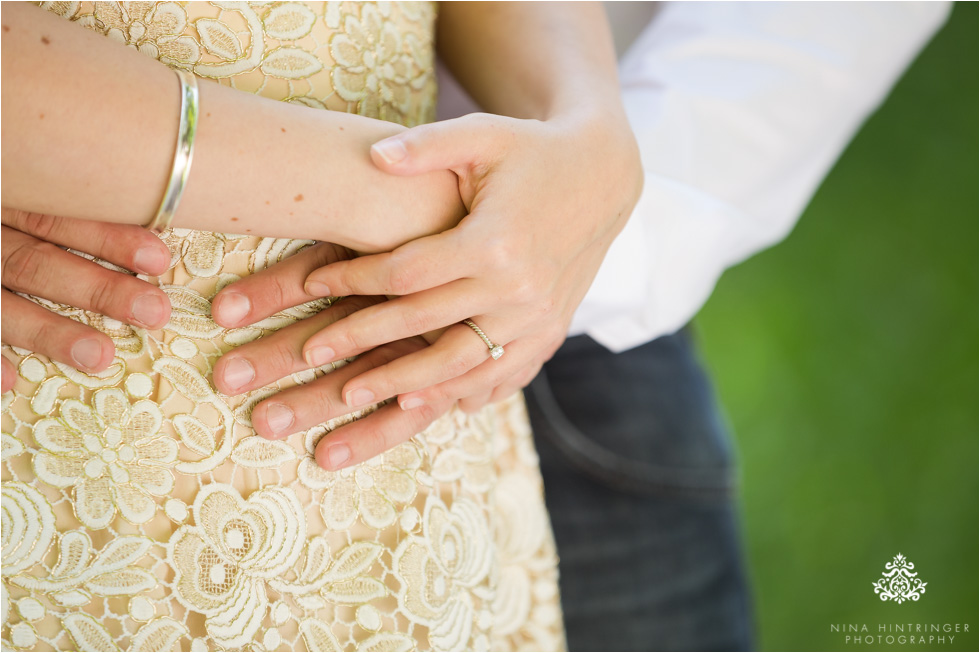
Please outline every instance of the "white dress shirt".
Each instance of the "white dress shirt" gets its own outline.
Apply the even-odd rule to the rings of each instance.
[[[620,53],[620,81],[626,110],[639,145],[645,177],[644,193],[622,233],[617,237],[572,322],[570,336],[585,333],[614,352],[623,351],[679,329],[697,314],[724,270],[786,237],[823,179],[864,120],[879,106],[904,70],[948,16],[950,5],[944,2],[662,2],[655,14],[648,3],[606,3]],[[630,46],[623,42],[635,35],[638,12],[648,25]],[[443,81],[449,103],[457,91]]]

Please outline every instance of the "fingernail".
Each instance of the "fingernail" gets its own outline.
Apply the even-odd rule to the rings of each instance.
[[[307,352],[305,357],[308,364],[312,367],[318,367],[334,361],[336,357],[334,350],[329,347],[323,346],[321,347],[315,347]]]
[[[391,164],[397,163],[403,160],[408,155],[407,150],[402,142],[398,139],[382,141],[374,144],[372,148],[386,163]]]
[[[294,418],[294,414],[292,410],[285,405],[276,403],[269,406],[266,412],[266,420],[270,428],[276,436],[281,434],[292,425]]]
[[[93,369],[97,367],[101,361],[102,357],[102,345],[100,341],[93,338],[79,340],[71,347],[71,354],[74,361],[82,367]]]
[[[424,401],[420,398],[416,397],[410,397],[399,403],[402,410],[411,410],[419,407],[423,405]]]
[[[236,292],[229,292],[222,295],[218,303],[218,316],[227,324],[232,325],[237,324],[243,320],[248,314],[251,308],[250,300],[244,295]]]
[[[152,273],[155,271],[161,271],[166,269],[170,261],[170,257],[165,254],[155,247],[144,247],[137,250],[133,257],[133,264],[137,271],[145,273]]]
[[[351,450],[346,444],[338,443],[328,446],[326,455],[328,464],[331,469],[337,469],[349,460],[351,456]]]
[[[363,406],[374,402],[375,398],[375,394],[371,391],[365,388],[353,390],[347,393],[345,401],[348,406],[352,408]]]
[[[238,390],[254,379],[255,375],[255,371],[252,365],[247,359],[241,358],[233,358],[224,366],[223,377],[225,383],[231,390]]]
[[[148,328],[152,328],[158,325],[164,317],[166,309],[163,299],[156,295],[143,295],[136,298],[132,305],[132,310],[133,318],[141,326]]]
[[[305,287],[305,291],[307,294],[319,297],[327,297],[331,296],[329,287],[324,283],[316,281],[311,281],[306,283]]]

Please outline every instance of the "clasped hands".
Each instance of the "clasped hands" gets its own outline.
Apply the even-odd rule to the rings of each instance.
[[[563,342],[574,312],[587,291],[610,244],[626,222],[639,195],[642,175],[631,132],[601,119],[523,120],[473,113],[458,119],[417,127],[373,145],[370,158],[388,174],[411,176],[443,168],[455,172],[468,215],[454,228],[406,243],[390,252],[359,257],[337,245],[321,242],[278,264],[228,286],[213,298],[212,316],[220,326],[246,326],[282,310],[324,296],[343,298],[318,314],[223,355],[214,366],[213,381],[218,390],[230,396],[259,388],[287,375],[359,354],[355,361],[309,383],[284,390],[255,406],[251,418],[258,434],[278,439],[391,397],[398,398],[365,417],[330,432],[317,446],[316,459],[323,468],[336,469],[364,461],[414,436],[457,403],[471,412],[525,387]],[[136,228],[4,211],[3,287],[90,310],[145,328],[159,328],[168,321],[170,308],[160,290],[130,276],[106,269],[51,244],[68,246],[141,273],[160,274],[169,266],[169,252],[155,236]],[[91,372],[106,368],[113,358],[110,338],[4,290],[3,340]],[[493,361],[484,342],[460,321],[472,318],[507,354]],[[4,359],[3,391],[13,384],[13,367]]]

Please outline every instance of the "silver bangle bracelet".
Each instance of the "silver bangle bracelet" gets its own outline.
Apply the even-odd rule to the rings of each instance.
[[[176,147],[173,160],[171,175],[156,215],[145,227],[150,230],[159,233],[169,228],[183,193],[188,177],[193,155],[193,147],[196,133],[198,114],[198,89],[195,76],[187,71],[177,69],[176,73],[180,83],[180,116]]]

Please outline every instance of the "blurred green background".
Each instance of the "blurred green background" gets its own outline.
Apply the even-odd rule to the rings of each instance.
[[[884,106],[867,123],[827,179],[788,240],[726,273],[697,321],[701,343],[740,446],[744,532],[756,604],[759,646],[769,650],[977,650],[978,602],[978,311],[977,256],[973,249],[978,230],[978,4],[959,3],[949,21],[900,82]],[[845,644],[842,633],[831,633],[831,624],[866,624],[876,635],[878,623],[957,623],[969,623],[971,632],[934,646]],[[919,603],[880,602],[871,587],[899,551],[908,557],[929,587]]]

